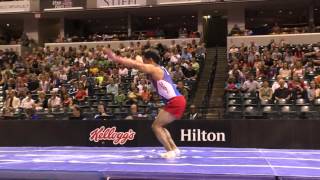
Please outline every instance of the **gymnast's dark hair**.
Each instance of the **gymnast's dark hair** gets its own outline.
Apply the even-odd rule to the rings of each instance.
[[[161,58],[159,54],[156,50],[152,50],[148,49],[149,50],[145,50],[143,54],[143,56],[147,59],[151,58],[155,63],[160,64],[161,62]]]

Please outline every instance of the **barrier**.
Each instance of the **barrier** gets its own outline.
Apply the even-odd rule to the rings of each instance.
[[[58,47],[63,47],[67,48],[71,47],[76,48],[80,46],[81,45],[85,45],[89,48],[94,48],[98,45],[103,45],[105,46],[110,45],[113,49],[119,48],[119,45],[122,44],[126,47],[128,47],[130,43],[131,42],[135,43],[139,42],[143,45],[149,42],[152,44],[162,43],[162,44],[166,45],[170,45],[172,40],[175,40],[176,44],[182,44],[191,43],[193,39],[194,40],[198,43],[200,40],[200,38],[183,38],[179,39],[163,39],[143,40],[137,40],[117,41],[107,41],[87,42],[82,42],[62,43],[45,43],[45,47],[55,48]]]
[[[227,45],[228,49],[233,45],[237,46],[235,47],[240,47],[243,42],[245,45],[249,45],[253,40],[257,45],[268,45],[273,38],[277,43],[283,40],[288,43],[295,44],[312,44],[320,42],[320,33],[304,33],[302,34],[290,34],[272,35],[268,35],[248,36],[231,36],[227,37]]]
[[[320,142],[317,137],[320,137],[320,121],[314,120],[234,120],[204,121],[194,121],[183,120],[176,121],[168,126],[173,138],[179,146],[201,146],[255,148],[294,148],[313,149],[320,148]],[[0,146],[161,146],[153,134],[151,127],[152,121],[140,120],[135,121],[131,120],[113,121],[96,121],[94,120],[82,121],[71,120],[67,121],[51,120],[33,121],[5,120],[0,122]]]
[[[4,51],[12,49],[15,53],[16,51],[18,55],[21,55],[22,51],[22,49],[21,45],[0,45],[0,50],[3,50]]]

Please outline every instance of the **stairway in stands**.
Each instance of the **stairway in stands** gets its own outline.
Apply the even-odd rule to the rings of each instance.
[[[224,112],[224,90],[225,82],[227,78],[227,68],[228,64],[227,59],[227,51],[226,47],[217,47],[217,64],[214,79],[209,102],[209,107],[208,112],[206,118],[209,120],[215,120],[221,118]]]
[[[198,107],[202,107],[203,105],[204,98],[207,92],[208,86],[208,82],[212,71],[212,67],[214,63],[215,60],[216,50],[215,48],[208,48],[207,51],[207,53],[205,61],[203,65],[203,69],[199,76],[198,80],[199,80],[195,94],[193,103]]]

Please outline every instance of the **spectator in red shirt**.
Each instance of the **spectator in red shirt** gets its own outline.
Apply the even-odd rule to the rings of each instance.
[[[79,84],[79,86],[78,90],[75,95],[76,100],[79,102],[83,102],[87,96],[87,93],[85,89],[83,84]]]
[[[293,96],[293,100],[294,99],[300,98],[307,99],[307,95],[306,86],[303,80],[304,79],[299,79],[299,77],[295,75],[294,74],[292,81],[289,82],[288,87],[291,92]]]

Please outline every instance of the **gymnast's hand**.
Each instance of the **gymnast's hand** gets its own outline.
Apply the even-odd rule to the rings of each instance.
[[[103,50],[104,54],[105,54],[109,57],[107,58],[113,61],[116,61],[117,60],[116,56],[117,57],[115,53],[110,49],[109,48],[104,48]]]

